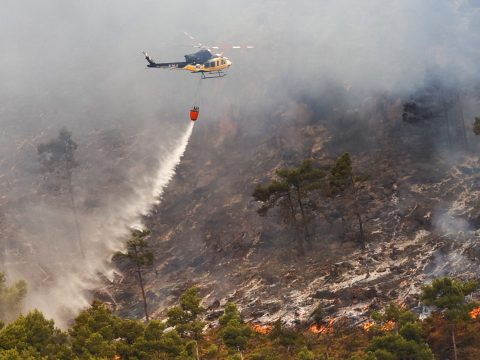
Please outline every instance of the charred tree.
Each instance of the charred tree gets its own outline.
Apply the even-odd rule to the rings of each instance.
[[[354,175],[351,160],[349,153],[345,153],[338,157],[330,172],[329,182],[331,194],[336,197],[342,197],[347,203],[345,208],[351,208],[359,226],[359,241],[362,247],[365,248],[366,244],[363,222],[360,209],[359,198],[359,190],[357,183],[360,179]]]
[[[421,127],[421,133],[425,136],[432,138],[438,137],[439,124],[443,119],[445,132],[444,138],[449,148],[463,149],[468,151],[468,141],[466,133],[462,101],[460,95],[457,90],[448,88],[442,84],[435,82],[418,91],[407,101],[403,105],[403,110],[402,117],[403,121]],[[421,140],[417,146],[422,146]]]
[[[473,131],[475,135],[480,135],[480,117],[475,117],[475,119],[472,130]]]
[[[458,94],[457,92],[456,97],[459,113],[459,123],[461,131],[461,136],[465,150],[468,151],[469,147],[468,142],[466,128],[465,123],[465,119],[464,115],[463,106],[459,92]]]
[[[70,206],[72,210],[78,247],[83,258],[85,256],[82,239],[75,200],[72,179],[73,170],[79,165],[75,159],[75,152],[77,148],[77,144],[72,139],[72,133],[65,129],[61,129],[57,138],[48,142],[37,145],[37,151],[40,163],[44,172],[51,174],[60,182],[59,190],[65,187],[68,194]]]
[[[296,233],[296,217],[297,211],[294,203],[292,191],[287,182],[284,181],[272,180],[272,182],[265,186],[258,184],[252,194],[253,198],[257,201],[261,202],[262,206],[257,211],[261,216],[265,216],[269,210],[275,207],[279,207],[282,209],[284,220],[287,225],[295,230],[296,241],[297,243],[297,248],[299,255],[304,254],[303,244],[303,240],[299,239]]]
[[[262,207],[258,210],[259,214],[264,215],[272,208],[276,206],[282,206],[286,211],[285,219],[288,224],[295,228],[297,246],[299,255],[304,255],[304,240],[310,242],[310,236],[308,227],[311,217],[306,200],[310,191],[320,188],[325,174],[319,169],[313,166],[313,161],[309,159],[303,161],[300,166],[293,168],[286,168],[277,170],[276,175],[280,180],[273,179],[271,183],[265,186],[257,185],[252,195],[254,199],[263,203]]]

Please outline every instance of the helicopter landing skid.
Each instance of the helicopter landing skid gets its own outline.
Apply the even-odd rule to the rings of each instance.
[[[205,75],[205,72],[202,72],[202,79],[209,79],[225,77],[227,74],[221,71],[217,71],[219,72],[211,72],[207,73],[210,75]]]

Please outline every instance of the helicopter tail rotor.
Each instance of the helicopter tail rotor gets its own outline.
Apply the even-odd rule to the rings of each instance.
[[[154,65],[156,64],[150,56],[144,51],[141,52],[144,54],[145,58],[150,65]]]

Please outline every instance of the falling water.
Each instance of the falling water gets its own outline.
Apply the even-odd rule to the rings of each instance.
[[[158,203],[160,201],[165,187],[173,177],[175,173],[175,170],[181,159],[186,149],[188,142],[193,130],[194,122],[191,121],[186,131],[180,139],[177,145],[172,152],[166,154],[163,159],[162,164],[158,171],[154,181],[151,193],[146,195],[138,204],[139,212],[143,215],[147,214],[153,205]]]
[[[26,226],[25,235],[33,245],[32,256],[22,255],[19,262],[11,260],[5,264],[10,277],[26,279],[29,285],[26,309],[38,308],[48,317],[53,318],[59,326],[65,327],[76,313],[89,305],[92,299],[91,290],[100,287],[105,278],[112,280],[116,273],[109,261],[113,253],[122,249],[131,227],[142,227],[142,216],[147,214],[160,200],[166,186],[173,177],[184,153],[193,130],[194,123],[190,122],[186,129],[181,132],[177,140],[171,140],[164,146],[159,146],[156,169],[147,174],[135,170],[131,176],[134,181],[130,192],[111,197],[107,206],[101,206],[93,211],[84,211],[79,217],[82,236],[85,241],[85,258],[79,256],[70,240],[72,232],[70,213],[67,208],[58,206],[31,204],[27,214],[22,214],[22,218],[26,223],[31,222],[30,228]],[[44,233],[38,230],[43,227]]]

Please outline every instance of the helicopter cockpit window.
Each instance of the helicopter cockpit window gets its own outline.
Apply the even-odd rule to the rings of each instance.
[[[206,63],[205,66],[205,68],[209,68],[210,67],[210,63]]]

